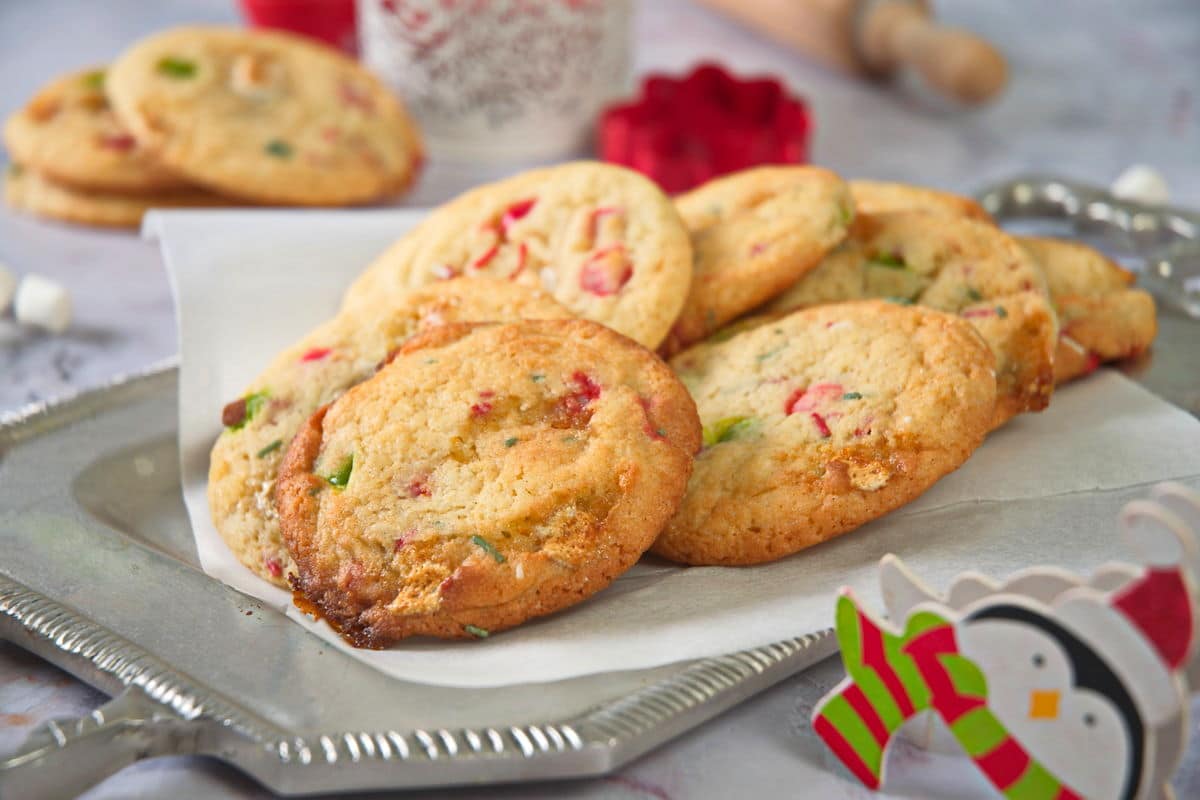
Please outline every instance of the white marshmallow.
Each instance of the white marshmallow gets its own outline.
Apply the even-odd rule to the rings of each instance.
[[[5,313],[13,298],[17,285],[17,281],[16,277],[10,269],[2,263],[0,263],[0,314]]]
[[[17,289],[15,303],[15,312],[17,320],[23,324],[43,329],[55,333],[62,333],[70,326],[72,312],[71,298],[63,286],[47,278],[32,273],[24,277]]]
[[[1113,183],[1109,190],[1114,196],[1126,200],[1151,205],[1165,205],[1169,200],[1169,188],[1165,179],[1158,171],[1148,165],[1136,164],[1124,170]]]

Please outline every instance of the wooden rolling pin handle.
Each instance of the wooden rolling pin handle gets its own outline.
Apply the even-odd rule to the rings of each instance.
[[[1004,87],[1007,79],[1007,68],[1003,56],[989,43],[967,32],[939,26],[930,19],[926,8],[909,0],[882,0],[872,5],[860,24],[858,42],[862,57],[871,70],[882,73],[890,72],[900,65],[912,66],[935,88],[966,104],[980,104],[990,99]]]

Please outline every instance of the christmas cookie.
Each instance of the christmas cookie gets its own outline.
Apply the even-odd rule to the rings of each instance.
[[[1060,335],[1055,357],[1055,380],[1060,384],[1091,372],[1104,362],[1132,357],[1148,349],[1157,333],[1155,304],[1150,294],[1142,290],[1130,288],[1136,277],[1095,250],[1079,243],[1049,238],[1020,237],[1019,241],[1033,254],[1043,268],[1060,323]]]
[[[855,212],[847,186],[835,173],[815,167],[762,167],[714,180],[677,198],[675,203],[691,236],[696,269],[686,303],[663,348],[670,353],[701,340],[731,320],[770,299],[820,263],[823,257],[845,238]]]
[[[166,167],[215,190],[261,203],[328,205],[368,202],[404,189],[412,179],[422,151],[417,131],[400,104],[379,80],[348,57],[308,39],[284,33],[190,26],[153,35],[132,46],[112,65],[105,85],[117,115]]]
[[[677,356],[671,363],[695,399],[703,426],[703,443],[682,506],[655,543],[653,552],[689,564],[751,564],[777,559],[846,532],[911,501],[966,460],[990,429],[996,395],[992,355],[968,323],[949,314],[877,301],[822,306],[793,313],[718,343],[704,343]]]
[[[648,347],[657,347],[680,310],[691,279],[691,247],[681,220],[667,197],[645,177],[624,168],[590,162],[580,162],[527,172],[468,192],[434,211],[423,223],[382,255],[348,290],[345,307],[369,306],[396,289],[424,285],[453,277],[484,275],[545,289],[576,315],[602,323]]]
[[[595,322],[572,320],[490,325],[448,325],[413,338],[382,371],[314,414],[294,439],[279,475],[277,499],[283,536],[299,570],[293,585],[356,645],[379,647],[412,635],[458,638],[481,637],[579,602],[605,586],[636,562],[680,503],[701,436],[694,403],[668,367],[651,352]]]
[[[153,208],[220,206],[228,204],[227,200],[201,189],[167,190],[134,194],[117,192],[82,191],[59,184],[19,164],[9,164],[4,179],[4,198],[10,207],[44,217],[81,224],[112,227],[137,227],[146,211]]]
[[[910,211],[860,215],[849,240],[811,273],[774,300],[767,309],[779,312],[826,302],[871,297],[887,298],[899,303],[913,303],[960,315],[978,328],[996,355],[999,399],[995,422],[997,426],[1019,412],[1040,410],[1048,404],[1053,387],[1053,358],[1057,335],[1055,319],[1049,303],[1044,276],[1034,259],[1015,239],[990,224],[963,217]]]
[[[335,399],[348,388],[370,376],[394,349],[420,330],[451,322],[570,317],[569,313],[542,291],[493,280],[455,280],[399,294],[367,311],[330,320],[281,353],[247,389],[220,412],[224,430],[212,450],[207,494],[214,525],[238,559],[258,575],[279,585],[286,585],[286,575],[294,569],[280,539],[273,498],[278,467],[295,433],[318,407]]]
[[[104,89],[106,73],[103,68],[69,74],[52,82],[40,90],[31,101],[9,118],[4,129],[4,142],[14,160],[70,188],[89,191],[116,192],[156,192],[186,188],[186,182],[157,164],[122,124],[110,108]]]
[[[990,215],[975,201],[968,197],[936,189],[899,183],[862,180],[852,180],[849,184],[856,208],[861,214],[876,214],[895,211],[920,211],[974,219],[985,222],[992,222]]]

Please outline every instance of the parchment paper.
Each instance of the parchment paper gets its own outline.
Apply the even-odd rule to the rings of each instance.
[[[376,254],[421,218],[415,211],[211,211],[156,211],[147,218],[144,235],[160,242],[175,294],[180,332],[180,439],[184,496],[204,570],[215,578],[278,607],[321,637],[390,675],[425,683],[477,687],[558,680],[589,673],[643,668],[739,650],[831,627],[835,590],[848,584],[878,608],[877,559],[895,551],[935,587],[944,587],[955,574],[970,567],[998,576],[1035,563],[1052,563],[1082,571],[1125,554],[1116,536],[1115,516],[1121,505],[1149,484],[1170,478],[1200,484],[1200,422],[1108,369],[1057,392],[1049,411],[1020,417],[991,437],[967,464],[910,505],[858,531],[776,563],[752,568],[682,568],[648,557],[609,588],[582,605],[480,641],[444,643],[426,640],[403,643],[383,652],[353,650],[328,629],[292,608],[288,594],[255,577],[230,555],[210,521],[205,494],[208,452],[220,429],[220,412],[280,349],[336,311],[343,289]]]

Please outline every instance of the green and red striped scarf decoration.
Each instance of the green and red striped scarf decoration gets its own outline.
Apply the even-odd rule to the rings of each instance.
[[[868,788],[879,789],[886,747],[893,733],[908,719],[926,710],[937,711],[959,743],[989,780],[1004,796],[1016,800],[1081,800],[1081,796],[1063,784],[1023,748],[986,707],[987,681],[976,665],[958,652],[953,624],[935,613],[923,610],[911,616],[901,636],[884,629],[857,607],[849,593],[842,593],[837,604],[836,631],[848,677],[815,708],[813,728],[836,755]]]

